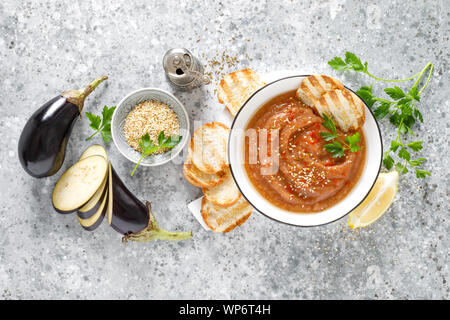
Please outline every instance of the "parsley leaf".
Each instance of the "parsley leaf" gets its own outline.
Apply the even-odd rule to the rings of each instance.
[[[320,132],[321,137],[326,141],[330,141],[336,138],[337,137],[334,133],[326,132]]]
[[[336,135],[337,133],[337,131],[334,122],[324,113],[323,112],[322,116],[325,121],[326,122],[322,123],[324,126],[325,127],[330,130],[330,131]]]
[[[406,149],[402,147],[399,152],[398,155],[399,157],[408,161],[409,159],[410,161],[410,154]]]
[[[422,141],[415,141],[410,143],[409,143],[405,146],[407,146],[413,150],[414,151],[418,151],[422,149],[423,148],[422,143]]]
[[[361,140],[360,133],[358,132],[357,131],[354,135],[345,137],[345,141],[347,142],[351,152],[355,152],[359,151],[359,147],[358,145]]]
[[[163,130],[158,134],[158,144],[156,145],[150,138],[149,134],[147,133],[141,137],[141,140],[139,141],[139,145],[142,151],[141,157],[131,173],[131,177],[142,160],[156,152],[166,149],[171,149],[175,147],[181,140],[182,136],[177,135],[166,137]],[[169,150],[164,150],[167,151]]]
[[[372,92],[372,88],[371,87],[363,86],[357,91],[356,92],[357,95],[363,99],[371,109],[376,102],[376,100]]]
[[[343,146],[336,140],[332,142],[332,143],[324,145],[324,148],[330,153],[331,153],[333,158],[339,158],[343,156],[345,151]]]
[[[413,86],[408,92],[408,95],[412,97],[414,100],[419,101],[420,101],[420,96],[417,86]]]
[[[415,106],[413,111],[414,117],[418,118],[420,121],[421,122],[423,123],[423,118],[421,113]]]
[[[357,131],[353,136],[348,136],[343,140],[338,137],[336,127],[333,121],[324,113],[322,115],[324,119],[323,126],[332,132],[320,132],[321,137],[326,141],[331,141],[331,143],[324,145],[325,150],[332,154],[332,157],[337,158],[344,156],[346,150],[350,150],[351,152],[355,152],[359,151],[359,143],[361,139],[360,135]]]
[[[352,69],[358,72],[361,72],[365,70],[365,66],[361,63],[361,61],[356,55],[352,53],[347,51],[345,54],[345,62],[352,67]]]
[[[392,140],[391,143],[390,151],[391,150],[395,152],[397,151],[397,150],[402,144],[396,141],[397,140]]]
[[[161,145],[162,145],[165,139],[165,136],[164,131],[161,131],[159,135],[158,136],[158,144]]]
[[[153,142],[150,138],[149,134],[147,133],[141,137],[141,142],[140,140],[139,145],[143,153],[147,152],[154,147],[154,143]]]
[[[395,168],[398,172],[402,174],[406,174],[408,171],[407,166],[406,168],[406,164],[407,163],[403,164],[399,162],[397,164],[396,162]]]
[[[392,88],[387,88],[383,90],[393,99],[396,100],[398,100],[405,97],[406,96],[402,89],[400,87],[396,86]]]
[[[389,170],[393,167],[394,163],[394,159],[388,154],[385,154],[383,161],[383,163],[387,170]]]
[[[429,176],[431,175],[430,172],[429,172],[425,170],[417,169],[415,170],[416,172],[416,177],[419,178],[426,178],[424,177]]]
[[[92,135],[84,140],[88,141],[99,132],[106,143],[110,142],[111,138],[111,122],[114,111],[116,107],[114,106],[109,108],[105,105],[102,111],[102,117],[93,114],[86,111],[86,115],[90,122],[90,127],[95,131]]]
[[[103,140],[107,143],[109,143],[112,137],[111,132],[111,125],[109,122],[108,124],[104,126],[100,132],[101,135]]]
[[[100,126],[101,122],[101,120],[100,116],[97,116],[89,112],[86,112],[86,115],[87,117],[90,121],[90,127],[95,130],[98,130]]]
[[[424,158],[419,158],[415,160],[410,160],[409,163],[412,167],[414,167],[422,165],[425,160],[426,162],[426,159]]]
[[[337,57],[335,57],[327,63],[334,69],[337,70],[348,70],[352,69],[357,72],[366,72],[367,70],[367,61],[363,64],[359,58],[354,54],[350,52],[346,52],[345,55],[345,61],[341,59],[343,58]]]
[[[168,137],[166,140],[165,139],[161,145],[162,148],[172,148],[178,144],[181,140],[182,137],[180,136],[170,136],[172,137]]]
[[[378,108],[374,110],[374,114],[377,119],[382,119],[388,115],[389,113],[391,104],[390,103],[382,102]]]
[[[337,70],[346,70],[351,68],[352,67],[346,64],[340,57],[336,57],[334,58],[327,63],[334,69]]]

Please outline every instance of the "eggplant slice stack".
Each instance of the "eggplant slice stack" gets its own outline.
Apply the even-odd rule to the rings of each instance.
[[[101,224],[106,214],[109,225],[124,236],[122,241],[149,241],[154,239],[171,240],[184,240],[192,237],[192,232],[170,232],[160,229],[152,212],[150,202],[145,204],[138,199],[128,190],[115,171],[108,160],[106,151],[103,146],[95,144],[84,151],[78,162],[71,166],[60,178],[56,184],[52,197],[53,205],[56,211],[63,214],[77,212],[78,221],[85,230],[93,231]]]
[[[81,156],[78,162],[73,165],[60,177],[54,189],[52,198],[54,209],[60,213],[70,213],[76,211],[81,226],[87,230],[91,231],[96,229],[101,223],[105,215],[108,192],[108,178],[109,166],[107,158],[107,154],[103,146],[95,144],[86,149]]]
[[[97,191],[102,184],[103,181],[108,170],[108,164],[106,158],[96,155],[81,160],[70,167],[59,179],[54,189],[52,198],[54,207],[59,213],[69,213],[74,212],[86,204]]]

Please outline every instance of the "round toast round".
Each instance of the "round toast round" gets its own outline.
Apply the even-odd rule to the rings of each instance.
[[[221,183],[225,179],[226,175],[225,171],[221,171],[217,173],[211,174],[205,173],[198,169],[192,162],[192,158],[189,153],[183,167],[183,172],[185,177],[188,182],[197,187],[204,188],[211,188]]]
[[[228,167],[225,171],[226,175],[223,181],[219,184],[211,188],[203,188],[202,190],[206,198],[212,203],[217,206],[223,207],[227,207],[231,206],[239,200],[242,196],[236,185],[234,180]]]
[[[194,133],[189,146],[189,151],[192,155],[192,162],[199,170],[205,173],[212,174],[217,173],[224,170],[228,166],[227,153],[227,145],[230,128],[219,122],[212,122],[203,125],[197,129]]]
[[[205,197],[202,200],[202,206],[201,211],[202,217],[206,224],[212,231],[225,233],[231,231],[237,226],[242,225],[250,216],[253,209],[251,205],[242,197],[234,204],[232,206],[225,208],[216,206],[212,203]]]

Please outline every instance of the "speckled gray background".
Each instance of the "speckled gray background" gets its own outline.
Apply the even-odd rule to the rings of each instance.
[[[449,1],[378,1],[373,6],[350,0],[309,1],[243,1],[238,3],[205,1],[29,1],[7,0],[0,3],[0,144],[1,148],[0,217],[0,297],[7,299],[22,298],[85,298],[156,299],[194,298],[369,299],[449,299],[449,172],[448,165],[449,141]],[[362,56],[375,74],[386,77],[404,77],[416,73],[430,60],[435,64],[435,73],[419,104],[426,122],[415,130],[425,142],[423,153],[430,160],[425,166],[433,172],[431,177],[419,182],[412,174],[400,178],[398,198],[382,219],[368,228],[358,231],[348,230],[346,218],[322,227],[304,229],[283,225],[255,213],[243,227],[224,235],[204,231],[187,209],[187,204],[201,194],[201,190],[191,186],[183,179],[181,165],[170,163],[161,168],[139,168],[133,178],[128,177],[132,167],[111,144],[107,147],[114,166],[127,185],[142,200],[151,200],[160,224],[169,230],[194,230],[194,239],[179,243],[161,242],[121,244],[119,235],[105,223],[93,233],[84,232],[73,215],[60,215],[51,208],[50,196],[54,183],[63,171],[50,178],[36,180],[25,174],[18,162],[17,143],[23,125],[36,108],[65,89],[78,88],[97,76],[106,74],[111,78],[87,100],[85,111],[98,112],[104,104],[113,105],[131,91],[148,85],[171,90],[164,78],[161,62],[164,52],[171,47],[186,47],[205,61],[225,52],[241,60],[229,70],[249,66],[261,73],[281,69],[291,69],[336,75],[353,89],[370,82],[366,77],[333,73],[325,62],[349,49]],[[212,121],[224,107],[215,102],[215,82],[202,90],[175,93],[186,106],[192,120]],[[85,117],[75,125],[63,170],[89,145],[83,140],[91,132]],[[392,126],[386,121],[381,121],[384,140],[391,138]]]

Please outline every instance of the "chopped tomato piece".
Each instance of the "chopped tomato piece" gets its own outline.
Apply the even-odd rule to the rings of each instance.
[[[315,144],[321,140],[321,137],[319,132],[317,131],[310,131],[308,134],[308,138],[307,143],[311,144]]]
[[[288,110],[288,120],[291,121],[295,118],[297,112],[295,110],[291,108],[291,109]]]
[[[287,183],[286,182],[285,189],[289,192],[287,193],[294,194],[294,190],[293,192],[291,185]]]

